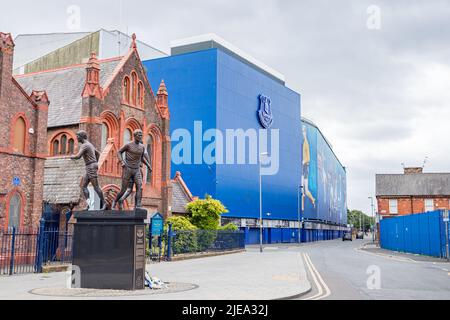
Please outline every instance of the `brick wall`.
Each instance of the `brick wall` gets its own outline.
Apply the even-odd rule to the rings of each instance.
[[[415,213],[420,213],[425,212],[425,199],[433,199],[433,206],[435,210],[442,209],[450,209],[450,196],[442,196],[438,197],[396,197],[377,197],[377,205],[378,211],[382,216],[401,215],[407,215]],[[389,199],[394,199],[398,201],[397,204],[398,214],[394,214],[390,213],[389,208]]]
[[[0,228],[7,225],[9,217],[9,201],[14,194],[19,194],[22,202],[22,208],[20,220],[22,226],[37,225],[42,212],[43,173],[45,157],[47,150],[46,135],[48,103],[44,92],[33,92],[32,96],[27,95],[12,77],[13,55],[14,46],[11,36],[0,32],[0,115],[0,165],[2,174],[0,176]],[[13,126],[20,116],[26,123],[25,134],[25,148],[23,153],[13,150]],[[16,183],[12,182],[16,177]]]

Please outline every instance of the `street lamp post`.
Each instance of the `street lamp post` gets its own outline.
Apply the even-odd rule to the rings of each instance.
[[[373,225],[372,236],[373,243],[375,243],[375,223],[374,208],[373,197],[368,197],[371,201],[371,205],[373,221]]]
[[[269,154],[266,152],[262,152],[264,153],[260,153],[259,162],[259,177],[260,205],[260,251],[262,254],[263,250],[263,245],[262,247],[263,241],[263,237],[262,226],[263,222],[262,215],[262,184],[261,165],[261,156],[266,156]]]

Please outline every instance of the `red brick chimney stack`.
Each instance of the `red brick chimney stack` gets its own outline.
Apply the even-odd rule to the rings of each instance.
[[[5,84],[11,83],[12,76],[13,62],[14,46],[15,46],[14,42],[10,33],[6,33],[0,32],[0,96],[2,96],[4,91],[8,90],[8,88],[2,88],[2,83]]]
[[[419,174],[423,173],[423,167],[405,167],[404,170],[404,174]]]

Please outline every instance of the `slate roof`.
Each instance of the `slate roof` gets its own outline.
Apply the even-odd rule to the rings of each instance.
[[[80,189],[80,181],[85,172],[85,168],[83,160],[72,160],[69,158],[49,158],[45,161],[44,172],[44,188],[43,195],[44,201],[56,204],[61,204],[78,203],[81,194]]]
[[[416,174],[376,174],[376,196],[431,196],[450,195],[450,173],[420,173]]]
[[[86,78],[86,65],[79,65],[70,67],[36,73],[27,74],[22,76],[17,76],[16,79],[27,93],[31,94],[32,90],[46,90],[50,103],[48,114],[48,127],[55,127],[78,124],[81,116],[82,94]],[[120,62],[120,58],[112,60],[100,61],[100,81],[102,88],[106,84],[109,78],[114,74],[114,70]]]
[[[181,185],[179,181],[173,179],[172,184],[172,212],[177,213],[187,213],[185,206],[192,201],[192,200]]]

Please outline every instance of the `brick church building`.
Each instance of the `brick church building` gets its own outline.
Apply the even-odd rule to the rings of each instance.
[[[135,129],[141,129],[144,134],[144,143],[151,157],[152,173],[142,168],[144,180],[142,205],[151,213],[158,211],[167,217],[171,214],[172,196],[172,182],[170,178],[170,144],[169,127],[170,115],[168,105],[168,93],[163,80],[155,96],[149,83],[136,46],[136,38],[133,34],[133,41],[127,54],[121,57],[99,60],[92,54],[87,64],[81,64],[16,76],[17,82],[25,89],[20,92],[32,92],[33,88],[45,89],[48,95],[42,94],[40,104],[44,104],[47,96],[51,103],[48,109],[48,124],[40,121],[35,130],[40,132],[46,129],[46,141],[38,151],[40,163],[44,167],[43,159],[46,155],[43,186],[44,218],[60,224],[65,223],[65,215],[60,213],[86,205],[81,198],[80,183],[84,170],[83,160],[71,160],[69,156],[78,152],[76,132],[81,129],[87,131],[88,138],[101,153],[99,164],[99,181],[109,205],[120,189],[122,169],[117,157],[117,152],[121,146],[133,139],[132,134]],[[134,195],[127,199],[126,207],[134,205]],[[38,93],[32,93],[30,103],[38,104],[31,99]],[[47,110],[43,106],[39,110]]]
[[[45,91],[35,91],[35,86],[29,86],[26,91],[12,76],[14,47],[14,42],[10,34],[0,33],[0,164],[0,229],[7,227],[16,227],[36,225],[41,217],[42,207],[44,164],[47,153],[47,115],[49,104],[49,100]]]

